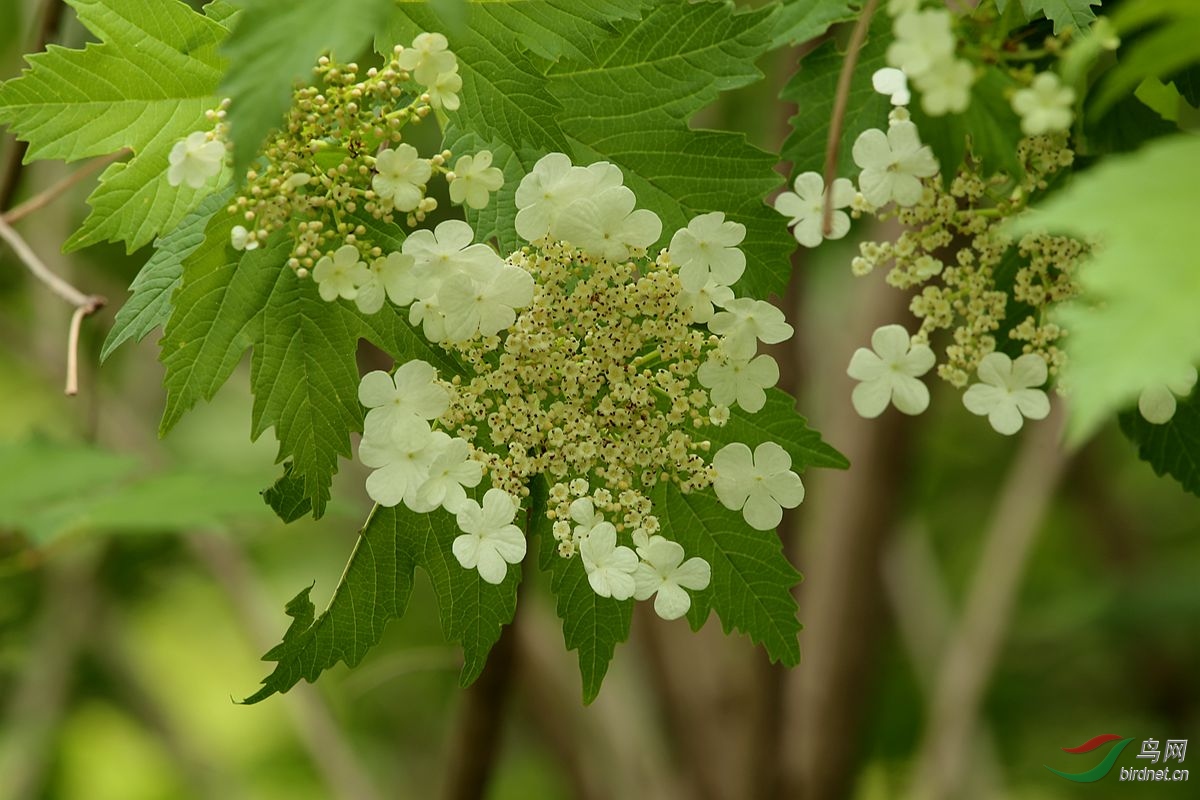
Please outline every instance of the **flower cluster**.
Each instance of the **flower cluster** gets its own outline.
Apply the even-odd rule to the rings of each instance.
[[[885,52],[888,64],[914,83],[921,94],[921,106],[926,113],[935,116],[965,111],[970,102],[970,90],[975,81],[975,69],[972,63],[955,57],[957,40],[953,32],[953,15],[943,8],[920,11],[917,2],[898,2],[894,0],[889,7],[894,17],[893,28],[894,40]],[[907,93],[906,84],[895,85],[896,78],[891,75],[892,87],[884,92],[892,95],[894,102],[897,89]]]
[[[757,352],[759,343],[779,342],[793,334],[780,311],[764,301],[735,297],[731,286],[744,271],[743,227],[718,212],[695,217],[657,256],[646,252],[662,235],[658,215],[639,208],[619,169],[607,162],[578,167],[560,153],[540,160],[517,188],[517,232],[530,243],[503,260],[485,245],[473,244],[470,226],[456,221],[410,235],[383,285],[386,295],[397,305],[411,304],[410,321],[466,367],[467,375],[440,381],[431,365],[411,360],[391,376],[374,372],[363,379],[361,400],[369,409],[359,455],[373,470],[366,487],[375,501],[426,512],[439,506],[456,515],[462,533],[452,548],[461,565],[496,583],[524,556],[524,540],[511,521],[535,479],[548,483],[547,517],[561,556],[578,558],[593,590],[604,598],[654,600],[659,615],[673,619],[688,611],[691,591],[707,588],[711,568],[701,557],[689,557],[661,525],[649,496],[657,485],[668,481],[684,493],[708,490],[758,530],[777,526],[783,509],[799,505],[805,492],[785,450],[777,444],[729,444],[714,453],[704,431],[725,425],[736,405],[744,414],[760,411],[779,374],[774,360]],[[487,477],[482,506],[466,495]]]

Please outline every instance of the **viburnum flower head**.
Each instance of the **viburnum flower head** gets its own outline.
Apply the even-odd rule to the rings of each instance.
[[[715,334],[727,337],[723,347],[730,358],[748,359],[755,354],[758,340],[768,344],[780,343],[793,335],[793,327],[786,322],[782,311],[767,302],[750,298],[738,298],[725,303],[723,310],[714,314],[707,327]]]
[[[172,186],[186,185],[193,189],[200,189],[211,178],[219,174],[223,166],[226,150],[224,143],[209,138],[209,134],[203,131],[191,132],[184,140],[175,143],[168,156],[169,166],[167,173],[168,183]]]
[[[772,530],[778,526],[782,518],[782,508],[794,508],[803,501],[805,492],[799,476],[791,470],[791,458],[783,448],[774,442],[764,442],[751,451],[747,445],[740,443],[727,444],[713,458],[714,479],[713,488],[720,502],[729,509],[742,511],[745,521],[756,530]]]
[[[390,201],[397,210],[407,212],[415,210],[424,196],[423,187],[431,177],[432,167],[430,161],[420,158],[417,149],[407,144],[399,144],[394,150],[390,148],[380,151],[375,158],[376,174],[372,181],[372,187],[380,198]]]
[[[986,415],[991,426],[1000,434],[1011,435],[1022,429],[1024,418],[1039,420],[1048,416],[1050,404],[1046,393],[1038,388],[1046,382],[1048,373],[1046,362],[1039,354],[1025,354],[1013,361],[1008,355],[994,351],[982,358],[976,371],[981,382],[970,385],[963,396],[963,404],[975,415]]]
[[[445,412],[449,405],[450,395],[448,389],[437,381],[437,371],[433,366],[422,360],[411,360],[401,365],[393,375],[378,370],[367,373],[360,381],[358,396],[362,405],[368,408],[367,419],[378,419],[386,426],[403,425],[411,416],[423,420],[435,420]]]
[[[859,188],[865,199],[877,208],[893,201],[902,206],[911,206],[920,200],[923,190],[920,178],[930,177],[938,173],[938,163],[930,148],[921,144],[916,125],[910,121],[897,121],[890,124],[886,134],[878,129],[869,129],[860,133],[853,146],[852,153],[855,163],[862,169],[859,180]]]
[[[1011,102],[1013,109],[1021,118],[1021,130],[1027,135],[1032,136],[1068,130],[1074,118],[1073,107],[1075,93],[1072,88],[1062,86],[1058,76],[1051,72],[1041,72],[1034,78],[1030,87],[1019,90],[1013,94]]]
[[[491,488],[485,493],[482,505],[470,498],[465,499],[456,515],[457,523],[463,534],[455,538],[452,544],[452,552],[464,568],[477,570],[484,581],[492,585],[500,584],[505,578],[508,564],[520,564],[526,553],[526,541],[521,529],[512,523],[519,506],[515,498],[501,489]]]
[[[701,385],[709,389],[712,404],[729,406],[735,402],[746,411],[755,413],[762,409],[766,400],[765,389],[773,387],[779,380],[779,369],[775,360],[768,355],[760,355],[752,359],[739,359],[720,356],[714,354],[698,368],[697,377]]]
[[[1195,366],[1188,366],[1167,382],[1154,384],[1143,390],[1138,399],[1139,412],[1150,423],[1160,425],[1170,421],[1175,415],[1177,408],[1177,397],[1186,397],[1191,393],[1197,382],[1198,374]]]
[[[872,75],[872,86],[876,92],[888,96],[892,105],[899,106],[905,106],[910,102],[911,96],[908,86],[907,77],[902,70],[891,67],[886,67],[876,70]]]
[[[365,262],[361,261],[359,250],[354,245],[344,245],[335,251],[332,257],[327,255],[319,259],[312,272],[312,278],[317,283],[320,296],[327,301],[334,301],[339,297],[351,300],[356,298],[359,286],[371,280],[371,274]]]
[[[952,58],[948,58],[935,64],[932,68],[915,79],[916,87],[921,91],[921,107],[930,116],[940,116],[949,113],[960,113],[966,110],[970,102],[970,90],[975,80],[975,69],[970,61]]]
[[[601,522],[593,527],[580,544],[579,551],[591,587],[600,597],[611,597],[617,600],[625,600],[632,596],[635,590],[634,572],[638,569],[639,563],[637,556],[630,547],[617,545],[617,531],[611,523]]]
[[[655,597],[654,609],[659,617],[666,620],[673,620],[684,616],[690,608],[691,600],[686,590],[700,591],[708,587],[711,579],[711,567],[703,558],[695,557],[684,560],[684,549],[678,543],[670,541],[661,536],[643,538],[636,551],[642,560],[634,573],[635,589],[633,597],[640,601]]]
[[[850,230],[850,217],[843,211],[837,210],[851,205],[855,198],[855,186],[846,178],[835,178],[832,187],[832,203],[834,210],[831,219],[831,231],[827,236],[824,232],[824,211],[826,200],[826,192],[823,179],[819,173],[811,171],[798,175],[793,184],[794,191],[781,193],[775,200],[774,206],[777,211],[790,219],[788,226],[794,226],[793,235],[798,243],[809,248],[816,247],[825,239],[841,239]]]
[[[661,221],[656,214],[646,209],[634,209],[637,199],[631,190],[622,185],[606,189],[592,197],[583,197],[575,200],[559,213],[553,233],[558,238],[582,249],[590,256],[616,262],[627,260],[632,249],[645,249],[658,240],[662,229]]]
[[[474,209],[486,208],[490,198],[490,193],[498,191],[502,187],[504,180],[503,173],[499,168],[492,166],[493,154],[487,150],[483,150],[473,155],[464,155],[457,160],[454,169],[454,179],[449,185],[449,194],[452,202],[460,205],[465,204]]]
[[[873,334],[871,339],[872,349],[860,348],[853,354],[846,374],[860,382],[852,392],[852,403],[857,413],[864,418],[878,417],[891,402],[901,412],[912,415],[919,414],[928,407],[930,397],[928,389],[918,378],[930,370],[935,362],[934,354],[928,346],[921,344],[912,344],[908,332],[900,325],[893,324],[880,327]]]
[[[935,65],[952,55],[955,47],[955,39],[951,29],[951,13],[941,9],[902,13],[894,19],[893,30],[895,38],[886,51],[887,64],[901,70],[909,77],[915,79],[933,69]]]
[[[684,289],[691,292],[699,291],[711,280],[719,286],[730,286],[738,280],[745,270],[746,262],[744,253],[737,247],[744,239],[746,230],[743,224],[725,219],[723,212],[712,212],[694,217],[685,228],[679,230],[673,235],[669,247],[671,259],[679,268],[679,278]]]

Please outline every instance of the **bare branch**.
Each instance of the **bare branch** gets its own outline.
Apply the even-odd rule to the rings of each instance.
[[[107,156],[92,160],[51,187],[1,215],[0,219],[11,225],[48,205],[72,187],[104,167],[127,156],[131,151],[126,148]]]

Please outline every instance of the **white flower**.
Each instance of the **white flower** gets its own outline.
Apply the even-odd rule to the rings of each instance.
[[[697,591],[707,588],[711,579],[711,566],[703,559],[696,556],[684,561],[684,550],[678,543],[670,541],[660,536],[653,536],[637,549],[642,561],[634,572],[635,589],[633,597],[641,602],[655,595],[655,611],[662,619],[671,620],[681,618],[690,608],[691,600],[685,589]]]
[[[490,337],[512,325],[516,318],[515,309],[525,307],[533,300],[534,281],[529,273],[518,267],[504,265],[493,273],[487,281],[478,281],[462,274],[455,276],[444,283],[439,291],[439,306],[445,318],[446,339],[450,341],[465,341],[479,334]]]
[[[684,289],[693,292],[701,290],[711,279],[718,285],[729,286],[736,282],[744,271],[746,263],[745,254],[736,246],[743,241],[746,231],[745,226],[739,223],[725,220],[723,212],[713,212],[694,217],[686,228],[678,230],[672,237],[669,248],[672,261],[679,266],[679,278]]]
[[[571,502],[569,509],[570,518],[577,523],[574,529],[574,536],[581,541],[586,538],[596,526],[604,522],[604,516],[596,511],[592,499],[587,497],[581,497]]]
[[[661,221],[656,214],[646,209],[633,210],[637,199],[631,190],[623,186],[616,186],[604,190],[591,197],[579,198],[562,210],[555,224],[553,233],[559,239],[582,249],[590,256],[616,262],[627,260],[631,249],[646,249],[656,241],[661,233]]]
[[[579,551],[592,588],[600,597],[611,597],[617,600],[625,600],[632,596],[635,590],[633,574],[640,564],[633,550],[626,546],[616,546],[617,533],[612,523],[603,522],[596,525],[580,544]]]
[[[427,160],[419,158],[418,152],[412,145],[400,144],[394,149],[385,149],[379,152],[375,158],[375,168],[377,173],[372,180],[372,187],[380,198],[391,201],[396,209],[403,212],[414,211],[418,206],[423,196],[422,188],[432,174],[432,164]]]
[[[727,302],[721,312],[717,312],[708,323],[709,329],[715,334],[726,337],[723,347],[729,357],[747,359],[754,355],[757,345],[756,340],[771,344],[781,342],[791,337],[794,328],[785,321],[782,311],[767,302],[748,298],[739,298]]]
[[[434,294],[442,281],[456,274],[465,274],[477,280],[486,280],[503,265],[503,260],[486,244],[472,244],[474,233],[468,223],[458,220],[449,220],[441,223],[432,231],[425,229],[415,231],[403,242],[402,251],[413,258],[417,267],[429,266],[432,270],[425,281],[430,290],[418,292],[418,297],[425,299]]]
[[[409,321],[411,325],[416,326],[420,325],[425,338],[432,342],[442,342],[446,336],[445,316],[441,311],[438,305],[438,297],[434,296],[415,301],[410,307]]]
[[[1189,395],[1197,383],[1198,375],[1195,367],[1189,366],[1167,382],[1154,384],[1143,390],[1138,399],[1138,407],[1141,414],[1148,422],[1158,425],[1164,424],[1172,419],[1177,409],[1176,396],[1183,397]]]
[[[698,368],[697,377],[701,385],[709,389],[712,404],[727,406],[736,401],[739,406],[751,414],[763,409],[766,399],[765,389],[773,387],[779,379],[779,369],[774,359],[767,355],[760,355],[752,359],[727,358],[710,354],[709,358]]]
[[[452,202],[460,205],[464,203],[474,209],[486,208],[490,198],[490,193],[498,191],[502,187],[504,180],[503,173],[499,168],[492,166],[493,155],[490,151],[484,150],[473,156],[467,155],[458,158],[454,168],[454,179],[449,185],[449,194]]]
[[[457,64],[455,55],[448,50],[448,42],[445,36],[439,33],[424,32],[416,36],[410,48],[405,49],[397,55],[397,62],[400,68],[411,72],[417,81],[427,86],[431,85],[440,74],[456,68]]]
[[[1055,131],[1063,131],[1069,128],[1074,118],[1073,105],[1076,95],[1072,88],[1062,86],[1057,75],[1051,72],[1042,72],[1035,77],[1030,87],[1016,91],[1011,100],[1012,109],[1021,117],[1021,128],[1023,133],[1030,136],[1039,135]]]
[[[395,506],[417,491],[428,478],[430,466],[449,438],[443,431],[431,431],[426,421],[411,415],[399,425],[384,417],[371,418],[369,414],[364,426],[364,434],[359,446],[359,460],[366,466],[375,468],[366,480],[366,490],[371,499],[384,506]]]
[[[907,206],[915,204],[920,198],[923,190],[920,178],[934,176],[938,171],[938,163],[930,148],[921,144],[915,124],[909,121],[899,121],[891,124],[887,133],[877,129],[869,129],[860,134],[854,143],[852,152],[855,163],[861,168],[859,187],[866,200],[876,207],[881,207],[894,200],[898,205]]]
[[[734,293],[729,287],[721,285],[710,279],[698,292],[680,291],[677,296],[677,302],[680,308],[689,315],[691,322],[699,324],[707,324],[712,318],[715,312],[714,306],[721,307],[734,299]]]
[[[385,257],[375,258],[370,265],[370,276],[359,286],[355,302],[361,311],[369,314],[377,312],[382,306],[385,296],[394,303],[402,306],[411,303],[420,286],[419,276],[415,275],[413,257],[394,251]]]
[[[231,244],[234,249],[238,251],[251,251],[255,249],[259,246],[259,242],[253,233],[247,230],[244,226],[236,225],[231,229]]]
[[[560,212],[576,200],[623,184],[623,177],[619,169],[608,162],[598,162],[585,167],[574,167],[567,156],[561,153],[551,153],[539,159],[531,172],[522,179],[515,194],[515,201],[518,211],[515,222],[516,231],[524,240],[533,242],[553,233]]]
[[[175,143],[168,156],[169,166],[167,174],[168,181],[171,186],[178,186],[185,183],[192,189],[199,189],[212,177],[220,174],[227,149],[221,142],[209,139],[207,134],[201,130],[190,134],[183,140]]]
[[[1050,409],[1049,398],[1038,387],[1045,383],[1048,371],[1045,360],[1037,354],[1024,354],[1014,361],[1004,353],[994,352],[984,357],[977,368],[977,373],[982,382],[971,385],[962,396],[967,409],[976,415],[987,415],[990,424],[998,433],[1011,436],[1023,427],[1023,418],[1038,420],[1046,417]]]
[[[430,105],[434,108],[444,108],[451,111],[457,110],[460,105],[460,100],[457,94],[461,89],[463,84],[462,78],[457,71],[458,67],[456,63],[452,70],[440,73],[429,87],[427,93],[430,99]]]
[[[452,544],[452,552],[465,569],[476,568],[484,581],[493,584],[502,583],[507,571],[507,565],[520,563],[526,552],[526,541],[521,529],[511,523],[519,507],[517,499],[501,489],[492,488],[485,493],[482,506],[472,499],[466,499],[456,514],[457,524],[464,534],[456,537]]]
[[[358,287],[371,279],[371,274],[365,262],[361,261],[358,249],[352,245],[343,245],[331,257],[327,255],[319,259],[312,273],[313,280],[317,282],[320,296],[327,301],[333,301],[340,297],[351,300],[356,299]]]
[[[929,10],[922,12],[910,12],[901,14],[895,18],[893,28],[895,39],[887,48],[886,59],[888,64],[901,70],[910,77],[915,78],[929,71],[939,62],[953,54],[955,46],[955,39],[951,30],[951,14],[944,10]]]
[[[778,526],[782,518],[782,508],[794,508],[803,501],[805,493],[803,485],[798,475],[791,471],[791,458],[785,450],[776,443],[767,441],[758,445],[752,454],[748,446],[741,443],[734,443],[724,446],[714,457],[712,463],[715,475],[713,482],[714,491],[722,504],[732,510],[741,510],[745,521],[756,530],[771,530]]]
[[[852,394],[852,404],[859,415],[865,418],[878,417],[891,401],[898,410],[910,415],[921,414],[929,405],[929,390],[918,378],[926,373],[934,364],[935,358],[931,349],[924,345],[912,345],[909,334],[902,326],[894,324],[880,327],[873,333],[871,341],[873,350],[859,347],[851,358],[847,374],[859,382]]]
[[[777,211],[790,219],[787,225],[794,226],[793,233],[798,243],[806,247],[817,247],[825,238],[838,239],[844,237],[850,228],[850,218],[845,212],[834,210],[831,220],[831,232],[825,237],[823,223],[826,194],[823,178],[819,173],[810,171],[798,175],[793,183],[794,192],[783,192],[776,198],[774,206]],[[850,206],[856,196],[853,185],[848,179],[839,178],[834,180],[832,188],[832,203],[835,210]]]
[[[462,508],[468,498],[463,487],[475,487],[482,481],[483,465],[477,461],[470,459],[470,445],[465,439],[451,438],[429,466],[429,476],[411,498],[406,497],[406,502],[414,511],[427,512],[440,506],[454,515]]]
[[[932,69],[915,78],[915,83],[921,94],[921,107],[930,116],[940,116],[949,113],[960,113],[966,110],[970,102],[970,90],[976,78],[972,62],[948,57],[945,61],[938,62]]]
[[[907,77],[902,70],[890,67],[884,67],[875,71],[872,76],[872,86],[877,93],[888,95],[892,104],[899,106],[907,105],[911,98],[907,83]]]
[[[410,416],[425,420],[434,420],[441,416],[449,407],[450,393],[446,387],[437,382],[437,369],[423,360],[411,360],[400,366],[393,375],[377,370],[368,373],[361,379],[358,394],[360,403],[369,409],[367,419],[378,418],[385,425],[402,425]]]

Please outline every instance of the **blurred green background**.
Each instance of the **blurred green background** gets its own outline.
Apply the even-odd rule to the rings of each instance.
[[[890,798],[895,797],[1036,798],[1197,796],[1184,785],[1071,784],[1045,770],[1084,771],[1100,758],[1060,752],[1103,732],[1136,739],[1117,763],[1135,768],[1141,740],[1200,738],[1200,505],[1171,481],[1156,478],[1112,426],[1075,454],[1055,448],[1052,421],[1005,440],[963,409],[957,393],[936,385],[930,413],[865,421],[851,413],[844,364],[877,324],[904,319],[904,298],[875,280],[849,276],[850,242],[799,255],[785,308],[798,329],[795,343],[778,353],[786,383],[816,427],[856,465],[849,473],[805,476],[809,497],[781,531],[806,582],[799,588],[805,661],[790,673],[776,669],[742,636],[725,637],[713,620],[699,634],[639,612],[597,702],[584,709],[572,655],[565,653],[546,583],[534,575],[517,618],[515,668],[490,798]],[[10,252],[0,249],[0,800],[423,798],[439,795],[448,775],[476,755],[459,747],[466,694],[456,686],[460,654],[443,640],[423,575],[408,612],[357,670],[337,669],[253,708],[237,705],[270,669],[259,657],[282,637],[285,602],[310,582],[319,607],[331,594],[368,508],[361,467],[344,463],[329,516],[282,526],[258,497],[278,474],[270,436],[250,444],[247,365],[213,401],[193,412],[163,441],[155,434],[164,396],[153,340],[125,347],[100,368],[98,350],[130,280],[148,255],[104,246],[63,257],[59,246],[83,217],[89,181],[17,227],[55,271],[111,305],[84,324],[80,397],[61,395],[69,308],[31,279]],[[695,124],[745,131],[754,142],[777,149],[793,109],[773,99],[801,53],[793,50],[766,59],[767,80],[726,97]],[[0,0],[0,77],[14,76],[38,24],[39,4]],[[69,173],[63,165],[38,163],[20,171],[15,201],[31,196]],[[67,11],[51,38],[78,47],[85,35]],[[962,748],[958,777],[946,777],[944,749]],[[0,164],[11,164],[15,144],[4,137]]]

